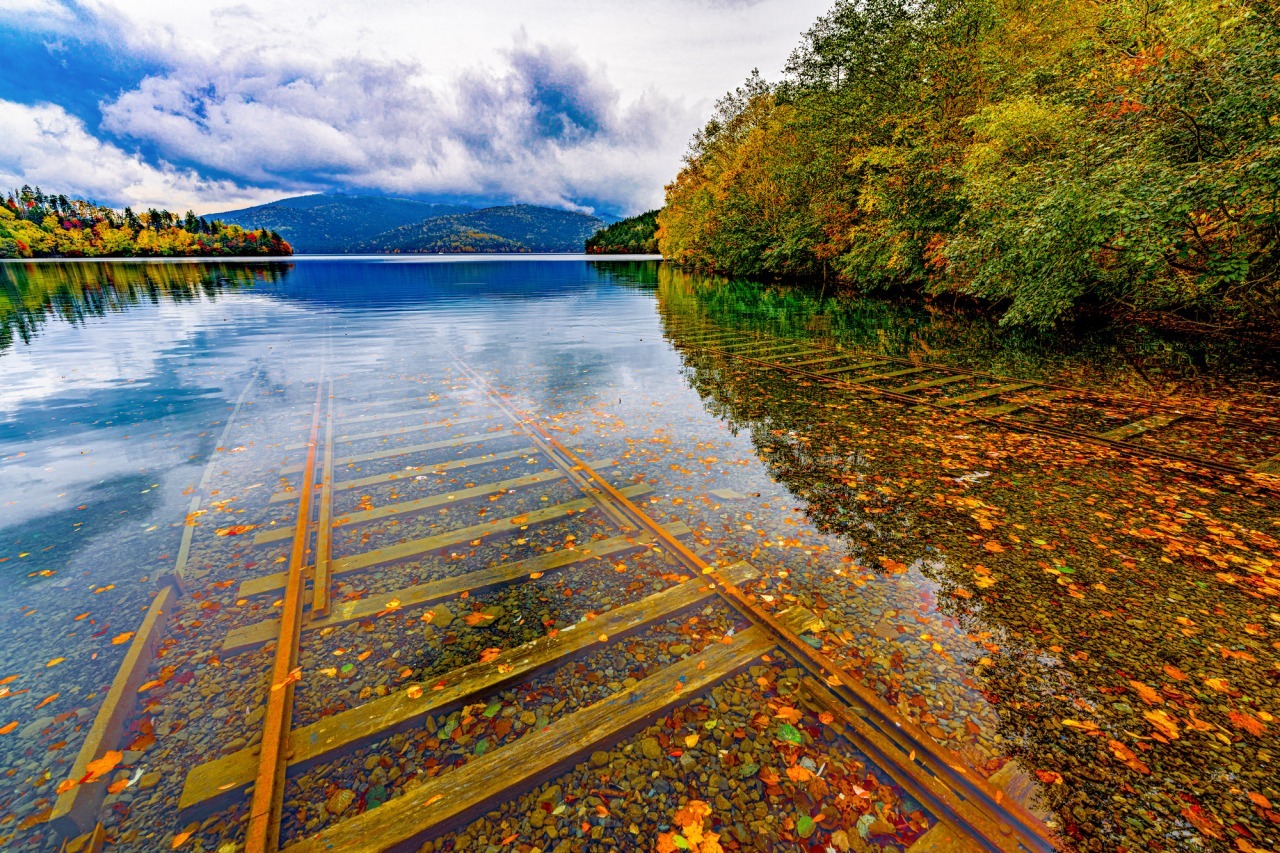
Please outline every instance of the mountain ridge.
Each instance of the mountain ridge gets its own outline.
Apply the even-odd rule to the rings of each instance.
[[[208,217],[247,228],[265,228],[279,233],[300,254],[501,252],[582,252],[587,239],[606,225],[606,220],[586,214],[529,204],[493,205],[478,208],[463,204],[432,203],[385,196],[353,196],[329,194],[318,194],[280,199],[266,204],[214,214]]]

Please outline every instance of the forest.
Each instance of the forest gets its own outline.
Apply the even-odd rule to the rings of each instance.
[[[25,186],[0,200],[0,258],[85,257],[249,256],[292,255],[292,248],[274,230],[249,230],[196,216],[191,210],[182,216],[154,208],[139,214],[127,206],[122,212],[61,194],[53,195]]]
[[[1054,327],[1083,316],[1116,318],[1194,332],[1278,334],[1280,315],[1280,6],[1261,0],[1082,3],[1059,0],[842,0],[806,33],[777,82],[754,75],[718,103],[714,116],[695,137],[658,218],[660,250],[669,261],[746,278],[818,278],[859,292],[890,291],[972,302],[996,313],[1005,326]]]
[[[652,210],[613,223],[599,230],[588,239],[585,245],[585,252],[589,254],[658,254],[658,245],[656,235],[658,210]]]

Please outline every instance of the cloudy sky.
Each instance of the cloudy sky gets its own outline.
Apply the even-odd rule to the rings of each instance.
[[[691,135],[707,117],[715,99],[742,81],[754,66],[774,78],[803,31],[826,9],[829,0],[265,0],[251,3],[168,0],[0,0],[0,189],[30,184],[115,205],[158,206],[208,213],[310,192],[382,193],[415,198],[531,202],[624,215],[657,206]]]

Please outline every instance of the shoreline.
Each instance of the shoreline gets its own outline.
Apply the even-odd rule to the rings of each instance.
[[[618,261],[664,261],[663,256],[655,254],[611,255],[580,253],[506,253],[390,254],[299,254],[285,256],[186,256],[164,257],[133,256],[80,258],[12,258],[0,259],[0,264],[63,263],[190,263],[235,262],[282,263],[297,261],[354,261],[443,262],[461,260]]]

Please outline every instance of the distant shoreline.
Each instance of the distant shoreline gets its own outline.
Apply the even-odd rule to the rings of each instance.
[[[0,259],[0,264],[89,263],[289,263],[300,261],[365,261],[374,260],[401,263],[453,262],[482,260],[549,261],[663,261],[663,256],[656,254],[612,255],[579,253],[464,253],[442,254],[389,253],[364,255],[348,254],[296,254],[284,256],[190,256],[156,257],[136,256],[81,258],[12,258]]]

